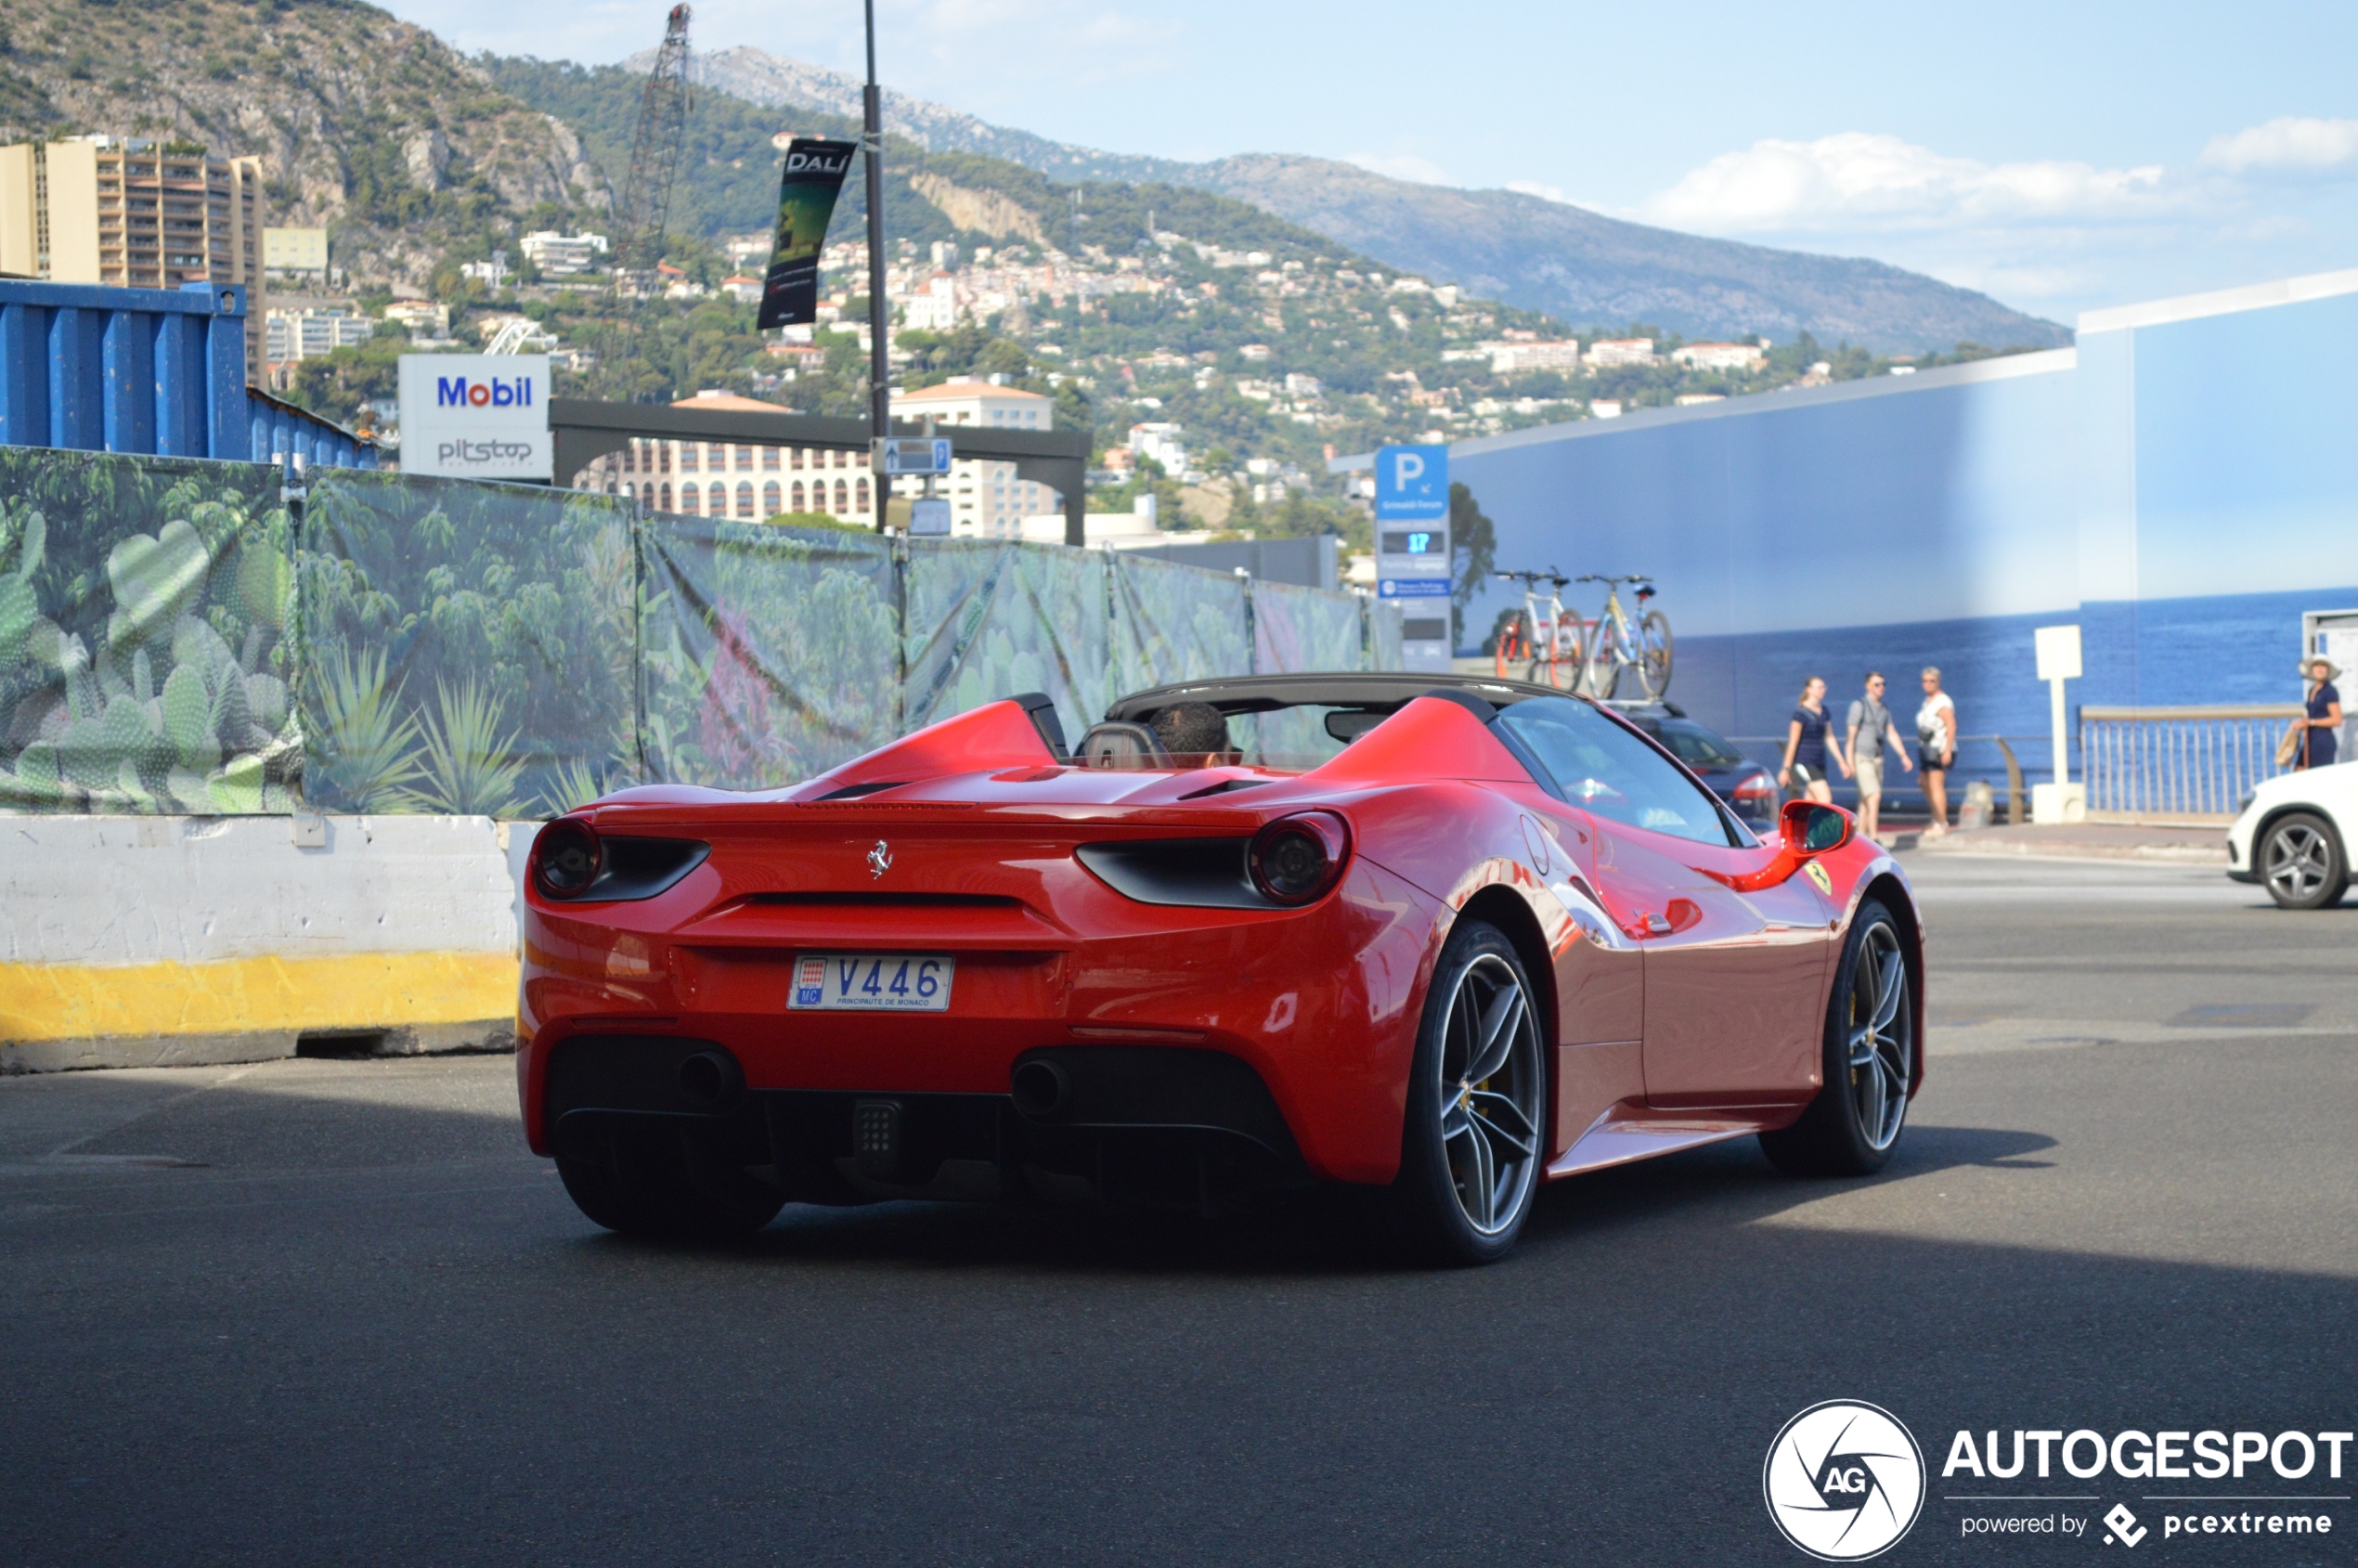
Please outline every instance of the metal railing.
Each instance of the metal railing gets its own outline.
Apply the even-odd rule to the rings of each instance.
[[[2244,797],[2261,782],[2283,772],[2274,758],[2288,722],[2305,712],[2295,704],[2217,706],[2117,707],[2083,706],[2079,711],[2079,739],[2089,821],[2149,824],[2208,824],[2233,822]]]

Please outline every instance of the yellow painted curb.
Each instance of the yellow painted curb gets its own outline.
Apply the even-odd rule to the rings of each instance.
[[[466,1022],[513,1014],[520,964],[505,952],[428,952],[303,957],[270,956],[198,964],[163,963],[132,965],[0,965],[0,1042],[235,1032],[243,1030],[363,1029]]]

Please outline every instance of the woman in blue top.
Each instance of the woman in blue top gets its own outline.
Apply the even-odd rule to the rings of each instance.
[[[2331,682],[2338,672],[2329,661],[2322,657],[2312,660],[2305,670],[2313,683],[2305,697],[2306,718],[2302,724],[2302,748],[2298,766],[2303,769],[2328,766],[2337,761],[2338,733],[2344,718],[2338,688]]]
[[[1841,744],[1830,729],[1830,717],[1822,706],[1827,682],[1814,675],[1807,680],[1791,718],[1779,782],[1784,788],[1799,787],[1809,798],[1832,804],[1832,791],[1828,770],[1829,756],[1848,775],[1851,770],[1841,755]]]

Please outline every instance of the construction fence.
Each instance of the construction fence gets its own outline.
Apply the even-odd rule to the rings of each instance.
[[[629,783],[677,782],[759,790],[804,780],[909,731],[1017,692],[1047,692],[1072,738],[1125,691],[1221,674],[1400,667],[1398,613],[1359,596],[1240,578],[1118,553],[995,541],[913,539],[642,513],[629,499],[568,491],[315,468],[304,489],[271,465],[0,447],[0,810],[212,815],[321,812],[549,816]]]

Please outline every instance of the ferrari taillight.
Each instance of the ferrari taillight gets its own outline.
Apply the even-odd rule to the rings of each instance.
[[[576,819],[562,819],[542,829],[535,838],[532,853],[532,875],[535,885],[544,897],[560,901],[579,897],[596,881],[603,866],[603,848],[597,835],[587,823]]]
[[[1311,811],[1283,818],[1265,826],[1251,843],[1248,856],[1249,873],[1257,890],[1275,902],[1294,907],[1313,902],[1332,888],[1340,877],[1349,852],[1348,831],[1341,819],[1324,811]]]

